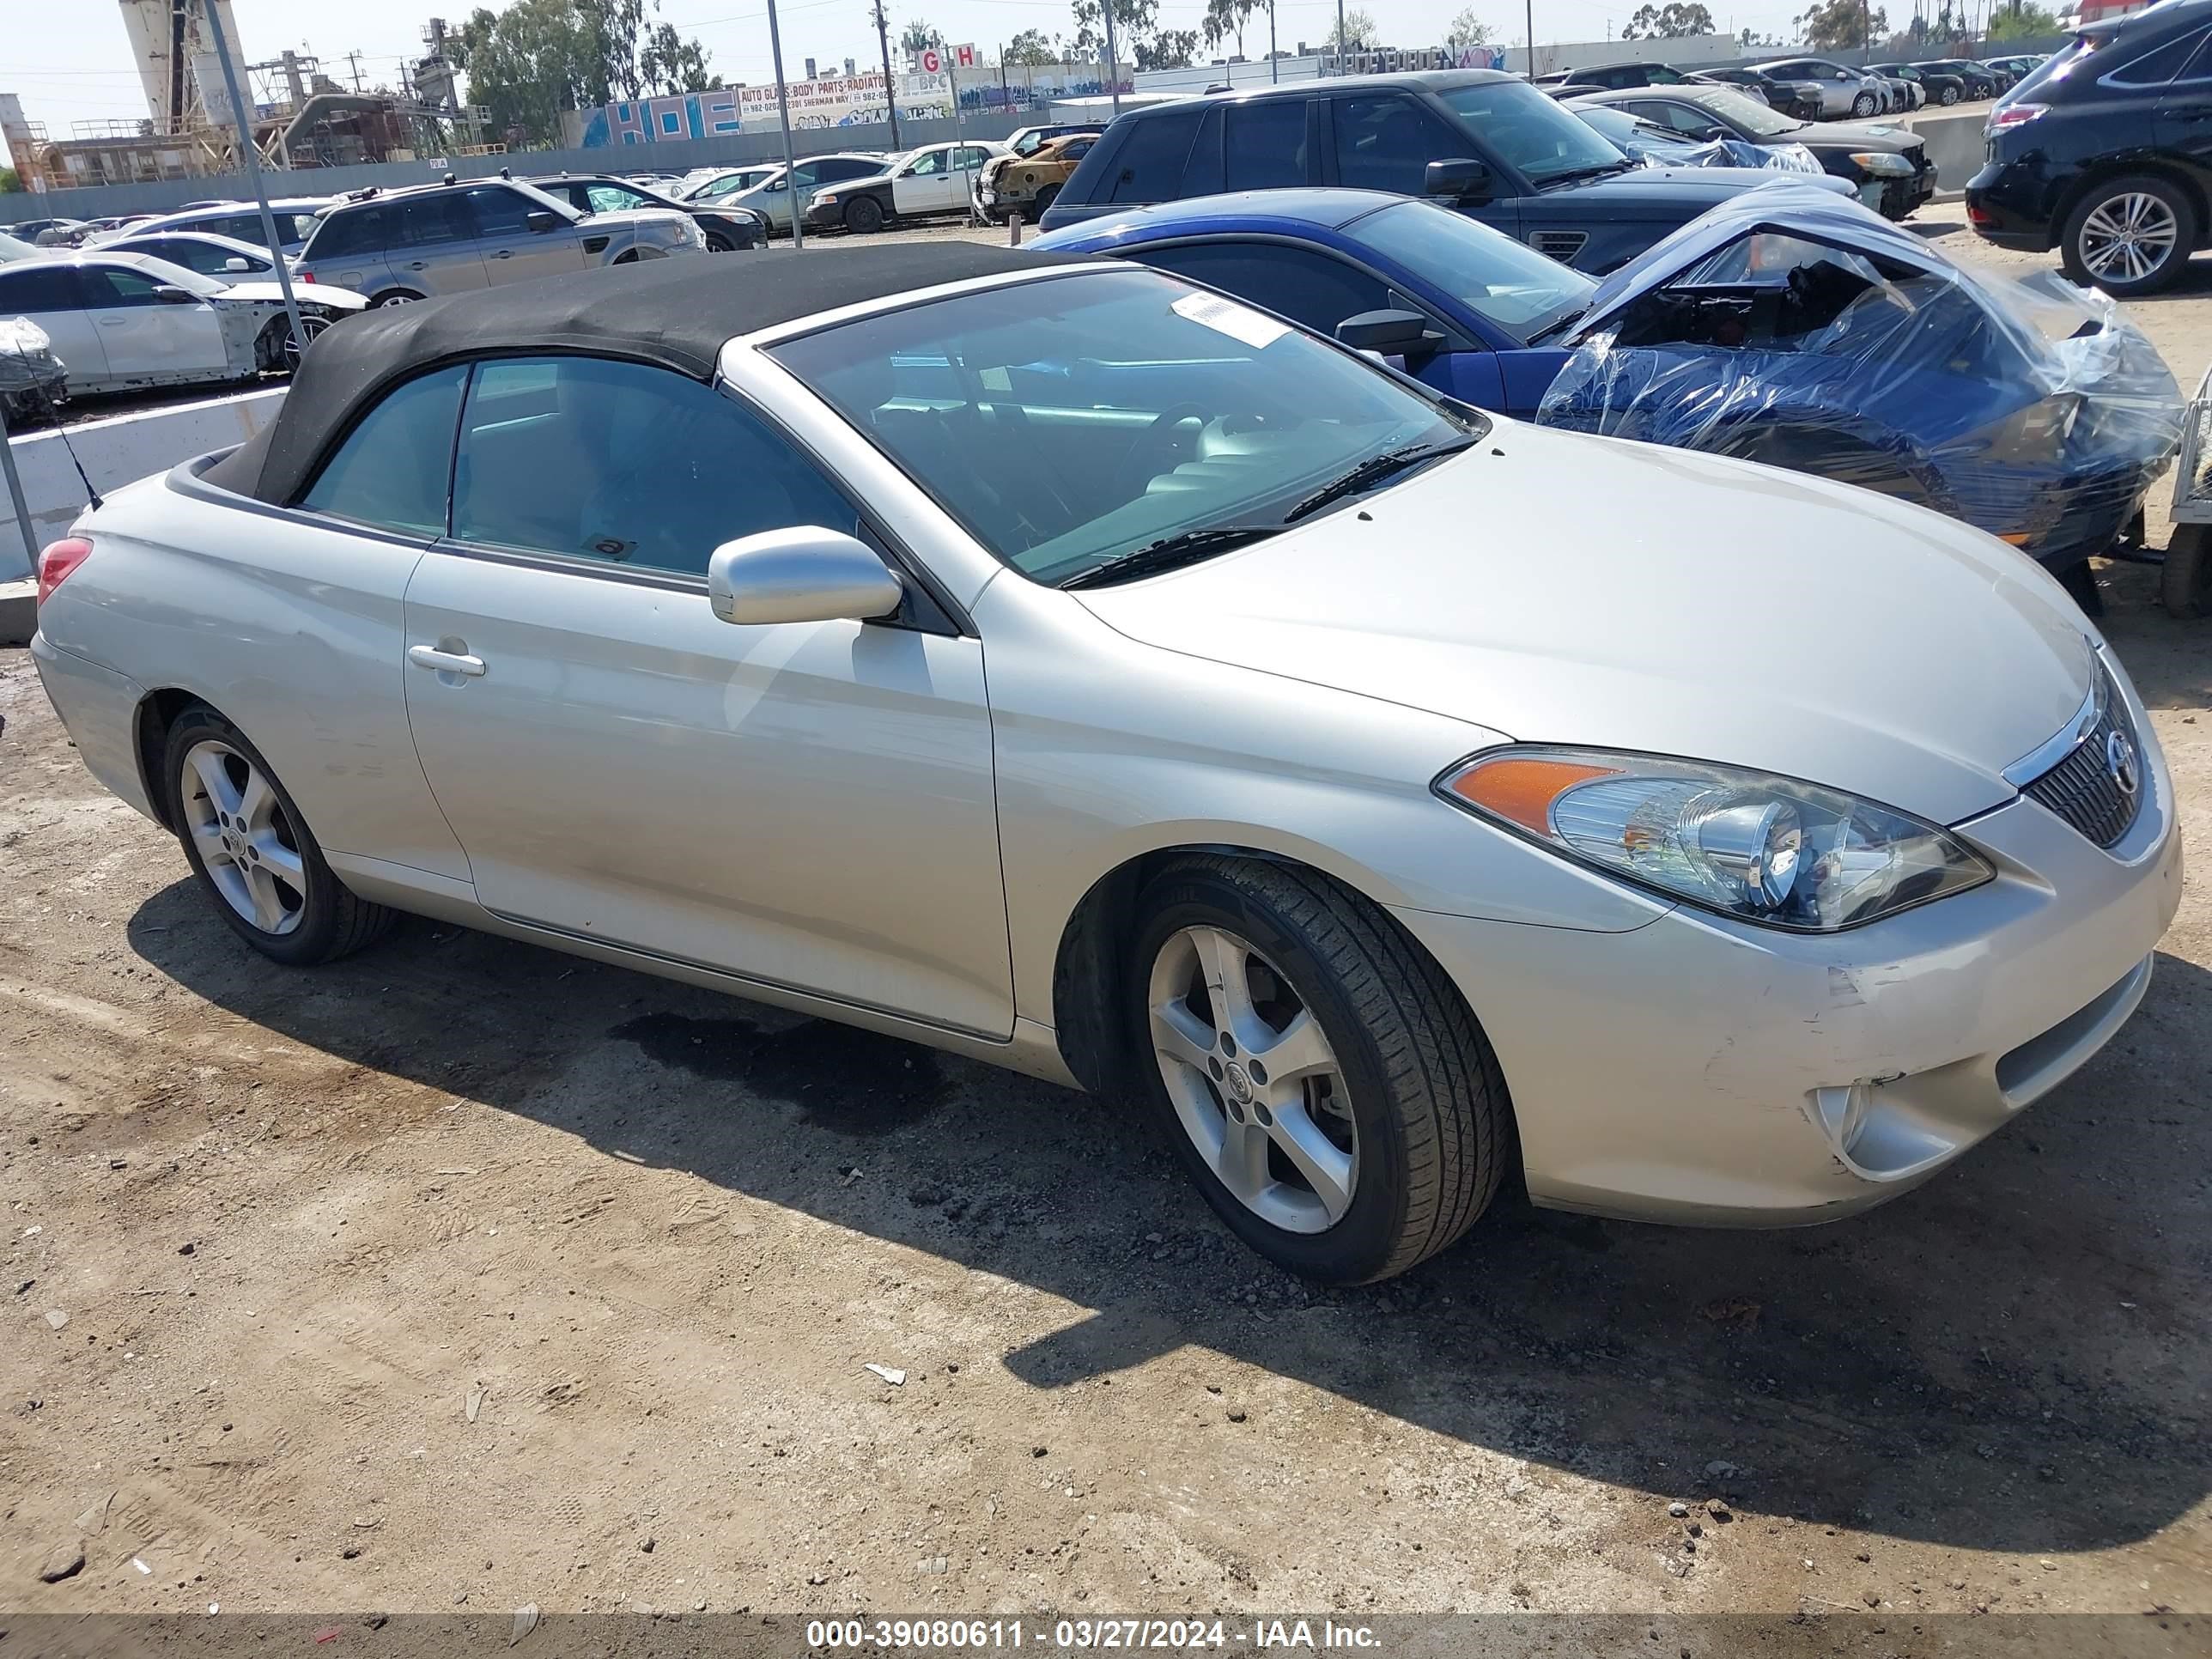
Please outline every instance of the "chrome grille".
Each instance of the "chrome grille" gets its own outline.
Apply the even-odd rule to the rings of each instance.
[[[2100,848],[2112,848],[2134,823],[2148,777],[2129,714],[2109,676],[2099,664],[2100,701],[2094,722],[2069,751],[2052,767],[2023,786],[2024,792]],[[2124,769],[2114,764],[2116,757],[2124,753],[2128,763]],[[2122,771],[2133,787],[2123,787]]]

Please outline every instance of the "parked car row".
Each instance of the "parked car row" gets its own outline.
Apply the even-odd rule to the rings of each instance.
[[[1767,168],[1643,167],[1572,112],[1581,99],[1561,101],[1498,70],[1463,70],[1285,84],[1126,111],[1080,161],[1042,217],[1048,231],[1139,205],[1242,190],[1339,185],[1440,199],[1551,256],[1592,275],[1613,270],[1705,210],[1774,177]],[[1828,143],[1820,131],[1759,107],[1718,86],[1649,89],[1651,106],[1665,125],[1682,122],[1753,148],[1802,144],[1868,203],[1901,218],[1936,190],[1936,172],[1915,134],[1856,129]],[[1610,105],[1625,94],[1595,94]]]
[[[1861,334],[1934,330],[1899,363],[1899,397],[1993,429],[1984,463],[2117,453],[2096,406],[2124,383],[2039,387],[1993,355],[2003,319],[1912,236],[1818,186],[1741,191],[1601,285],[1447,207],[1388,190],[1292,189],[1149,206],[1110,199],[1122,182],[1188,177],[1205,121],[1293,118],[1337,171],[1401,115],[1410,121],[1504,81],[1389,79],[1339,90],[1388,109],[1266,97],[1123,116],[1078,168],[1089,220],[1040,250],[941,243],[852,249],[828,260],[656,260],[365,317],[320,341],[272,424],[249,443],[112,492],[40,560],[35,663],[82,759],[113,793],[172,833],[206,903],[246,947],[296,968],[362,950],[408,911],[836,1019],[1142,1104],[1225,1226],[1280,1267],[1333,1284],[1398,1274],[1467,1234],[1503,1187],[1546,1206],[1685,1223],[1783,1225],[1861,1212],[1925,1182],[2084,1066],[2140,1005],[2182,885],[2172,780],[2127,672],[2059,586],[2019,550],[1920,502],[1743,459],[1585,435],[1634,417],[1637,365],[1759,359],[1779,408],[1850,416]],[[1528,119],[1571,168],[1596,135],[1522,82]],[[1264,282],[1310,272],[1264,307],[1237,297],[1238,261]],[[1487,128],[1519,185],[1540,152]],[[1358,313],[1289,318],[1328,284]],[[1468,191],[1475,163],[1457,149],[1425,161]]]

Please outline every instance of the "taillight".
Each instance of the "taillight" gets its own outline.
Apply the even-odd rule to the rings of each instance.
[[[305,270],[294,273],[299,281],[304,283],[315,283],[316,278],[312,270]]]
[[[70,538],[59,540],[47,546],[40,555],[37,574],[36,600],[41,606],[64,580],[77,568],[92,552],[93,545],[88,539]]]
[[[2046,112],[2048,106],[2039,104],[2022,103],[2001,106],[1991,113],[1986,130],[1992,132],[2015,127],[2037,118]]]

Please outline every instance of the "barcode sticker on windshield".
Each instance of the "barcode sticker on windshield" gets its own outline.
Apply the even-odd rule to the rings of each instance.
[[[1264,349],[1289,331],[1288,325],[1230,300],[1210,295],[1191,294],[1174,301],[1171,307],[1177,314],[1255,349]]]

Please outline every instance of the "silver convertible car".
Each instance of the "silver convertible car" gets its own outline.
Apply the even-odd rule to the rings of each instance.
[[[1772,1224],[1840,1216],[1911,1188],[2087,1060],[2138,1006],[2182,880],[2172,786],[2135,691],[2082,614],[2034,563],[1985,534],[1914,507],[1793,472],[1492,419],[1233,300],[1130,264],[935,244],[758,264],[676,261],[548,279],[525,308],[491,291],[374,314],[321,341],[276,422],[242,448],[118,490],[43,560],[37,664],[84,761],[111,790],[168,827],[225,920],[268,957],[305,966],[362,947],[410,911],[693,981],[1150,1103],[1213,1208],[1276,1263],[1329,1282],[1393,1274],[1454,1241],[1509,1180],[1541,1205],[1675,1221]]]

